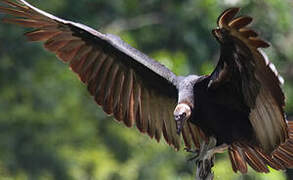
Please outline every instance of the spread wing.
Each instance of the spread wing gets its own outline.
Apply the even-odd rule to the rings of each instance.
[[[0,12],[15,16],[18,18],[4,18],[3,21],[7,23],[12,23],[26,27],[35,28],[35,30],[25,34],[30,41],[39,41],[44,42],[44,47],[57,55],[59,59],[69,64],[70,67],[87,86],[90,93],[107,114],[112,114],[117,121],[123,122],[126,126],[131,127],[135,124],[140,131],[159,141],[163,135],[167,143],[179,150],[180,142],[180,138],[176,133],[175,121],[173,119],[173,111],[176,105],[178,93],[176,87],[177,77],[168,69],[127,44],[118,37],[110,34],[103,34],[93,29],[81,24],[61,19],[40,10],[34,7],[23,0],[15,2],[8,0],[0,0],[8,6],[0,6]],[[197,147],[199,143],[198,135],[200,131],[197,127],[186,123],[183,132],[183,136],[186,146],[191,147],[194,143]]]
[[[286,167],[291,167],[293,163],[293,149],[289,147],[292,140],[287,134],[293,130],[288,127],[283,108],[285,104],[284,101],[284,95],[279,84],[282,84],[283,80],[278,74],[273,64],[268,59],[264,52],[259,49],[268,47],[270,45],[257,37],[257,33],[246,27],[252,21],[251,17],[244,16],[233,18],[238,12],[239,8],[232,8],[225,11],[218,19],[218,28],[213,31],[214,35],[220,43],[221,47],[221,52],[220,59],[215,70],[211,75],[211,79],[209,84],[209,88],[220,88],[227,85],[236,92],[230,99],[234,99],[233,108],[240,108],[244,106],[249,107],[250,111],[249,118],[254,130],[256,138],[256,142],[250,143],[236,142],[230,146],[229,153],[234,171],[247,172],[246,162],[257,171],[264,172],[268,172],[267,164],[276,169],[283,169]]]

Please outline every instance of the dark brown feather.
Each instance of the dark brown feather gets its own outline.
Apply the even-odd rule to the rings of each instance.
[[[119,106],[122,104],[120,102],[122,98],[123,85],[125,80],[124,72],[121,70],[120,69],[117,75],[117,79],[115,81],[116,86],[115,86],[113,99],[114,99],[113,109],[114,113],[114,117],[119,121],[123,121],[123,117],[121,111],[122,113],[121,108],[123,107]]]
[[[62,33],[62,32],[56,29],[47,30],[49,29],[43,30],[43,29],[41,30],[37,30],[27,33],[25,33],[25,37],[26,35],[29,41],[45,41],[57,35]]]
[[[134,102],[133,109],[136,120],[136,125],[138,129],[142,132],[146,132],[146,128],[148,127],[144,127],[142,114],[142,110],[141,105],[142,107],[141,98],[141,87],[139,83],[138,84],[136,79],[135,81],[133,91]]]
[[[127,116],[127,118],[130,123],[131,127],[135,124],[136,118],[134,111],[134,93],[133,95],[134,91],[133,93],[134,89],[133,91],[134,87],[134,80],[131,81],[133,81],[132,83],[132,87],[130,95],[129,103],[129,107],[127,113],[128,111]]]
[[[97,84],[95,92],[95,99],[98,105],[103,105],[104,97],[106,92],[105,91],[106,81],[109,76],[108,74],[110,70],[112,65],[113,65],[114,58],[110,56],[108,56],[100,70],[99,73],[98,72],[95,79],[95,83]]]
[[[0,12],[2,13],[9,14],[14,16],[23,17],[30,18],[33,16],[31,16],[28,14],[27,14],[23,11],[16,9],[1,7],[0,8]]]
[[[73,40],[68,43],[63,47],[59,49],[56,53],[59,58],[65,62],[67,62],[71,61],[73,57],[74,57],[81,47],[85,45],[85,43],[81,41],[75,40]]]
[[[86,46],[82,46],[76,54],[71,61],[69,65],[70,65],[71,70],[77,73],[79,73],[78,68],[80,65],[80,64],[84,63],[84,61],[87,57],[90,52],[91,52],[93,48],[90,46],[84,45]]]
[[[97,48],[91,52],[88,56],[85,63],[83,65],[79,71],[79,75],[81,80],[83,81],[81,82],[88,83],[89,78],[91,75],[94,68],[93,68],[95,64],[96,61],[100,62],[98,61],[100,60],[97,60],[100,54],[102,54],[101,50],[98,48]]]
[[[234,155],[234,151],[230,146],[228,150],[229,157],[233,171],[234,171],[236,174],[238,170],[238,166],[236,164],[236,160]]]
[[[108,114],[112,114],[113,112],[114,103],[113,96],[115,85],[115,81],[117,77],[116,77],[119,70],[119,66],[117,64],[113,64],[107,78],[105,89],[105,93],[103,105],[103,110]]]
[[[199,148],[200,147],[200,143],[199,136],[200,138],[198,131],[199,131],[197,127],[191,123],[188,122],[187,125],[188,123],[188,128],[191,133],[191,135],[194,145]]]
[[[156,120],[157,122],[156,116],[158,109],[152,108],[155,107],[156,107],[156,103],[158,102],[158,98],[157,100],[156,95],[154,91],[151,91],[150,94],[150,106],[152,110],[150,114],[150,118],[148,126],[149,127],[148,129],[148,133],[150,137],[154,137],[156,132]]]
[[[81,40],[81,39],[72,35],[72,32],[69,32],[65,31],[67,32],[62,32],[62,33],[50,38],[45,44],[58,43],[56,42],[65,41],[80,40]]]
[[[229,22],[233,19],[235,15],[239,12],[240,8],[232,8],[225,10],[219,17],[217,21],[217,23],[219,27],[224,27],[222,26],[228,25]]]
[[[205,125],[206,132],[217,137],[227,143],[241,142],[243,140],[250,143],[252,149],[243,147],[243,152],[246,156],[248,163],[258,171],[267,172],[263,164],[282,169],[285,155],[292,156],[285,148],[276,151],[278,157],[274,159],[270,155],[275,149],[282,148],[282,144],[288,139],[288,135],[284,113],[284,95],[280,86],[281,82],[281,78],[266,56],[259,48],[264,48],[269,47],[268,43],[258,37],[254,31],[245,27],[252,21],[252,18],[245,16],[234,18],[239,9],[233,8],[225,11],[218,19],[218,29],[214,30],[214,34],[221,46],[221,54],[220,59],[216,68],[209,78],[210,78],[208,85],[211,91],[215,92],[215,97],[220,97],[219,99],[211,98],[213,102],[231,108],[226,110],[229,116],[225,117],[217,116],[217,122],[220,119],[233,127],[227,132],[236,133],[231,136],[217,128],[213,129],[215,122],[211,120],[214,124],[210,126]],[[241,151],[234,148],[231,157],[235,159],[234,165],[236,169],[240,169],[245,170]],[[248,120],[247,125],[241,127],[239,131],[235,131],[237,124],[233,125],[236,120],[232,113],[238,112],[237,119],[243,119],[238,123],[243,123]],[[206,123],[208,120],[201,116]],[[285,164],[290,166],[290,161]],[[229,92],[231,88],[235,92]],[[224,114],[223,109],[220,113]],[[287,160],[291,161],[289,156]],[[212,107],[208,105],[205,107]]]
[[[289,159],[289,156],[285,153],[279,150],[278,150],[274,152],[274,154],[273,158],[275,158],[279,160],[284,166],[290,168],[292,165],[292,159]]]
[[[48,50],[52,52],[56,52],[57,51],[69,43],[71,41],[47,41],[44,45],[44,47]]]
[[[179,136],[176,132],[176,126],[175,121],[171,121],[169,120],[173,118],[173,110],[175,109],[176,105],[176,101],[172,102],[172,100],[168,99],[169,103],[167,104],[171,105],[166,109],[168,113],[167,113],[169,121],[167,122],[169,125],[170,130],[172,139],[172,144],[176,150],[179,150],[180,146],[180,141]]]
[[[142,121],[143,127],[147,128],[146,129],[146,132],[149,132],[149,128],[150,114],[151,113],[150,110],[150,100],[149,91],[145,88],[143,88],[142,91],[141,100],[143,109],[142,114]]]
[[[246,158],[246,160],[251,167],[255,170],[259,172],[261,172],[268,173],[269,171],[269,170],[261,157],[259,157],[257,153],[256,154],[255,150],[250,147],[246,145],[242,146],[244,153],[244,154]]]
[[[84,65],[85,65],[89,58],[89,54],[90,56],[91,54],[93,50],[93,49],[90,48],[85,52],[84,53],[82,56],[81,55],[78,61],[74,61],[76,62],[71,66],[73,67],[71,67],[73,71],[77,73],[79,77],[83,74],[82,73],[81,71]]]
[[[173,110],[176,104],[178,93],[176,86],[177,78],[175,74],[165,67],[127,44],[113,35],[106,35],[84,25],[64,20],[44,12],[32,6],[23,0],[15,2],[8,0],[1,0],[7,7],[0,5],[0,12],[14,16],[16,18],[3,18],[4,22],[20,25],[25,27],[36,28],[35,30],[26,34],[29,40],[34,41],[42,41],[46,49],[56,54],[61,61],[68,62],[71,68],[88,87],[89,92],[93,95],[98,104],[101,105],[106,113],[113,114],[116,120],[120,121],[124,121],[127,126],[132,126],[135,122],[138,129],[142,132],[147,132],[152,137],[154,136],[159,142],[162,132],[168,144],[178,149],[180,145],[180,138],[176,133],[176,127],[173,118]],[[190,129],[191,135],[185,135],[185,141],[190,147],[193,141],[198,148],[199,140],[197,136],[199,133],[195,126]],[[228,13],[226,18],[232,14]]]
[[[161,138],[162,134],[163,122],[160,110],[160,107],[164,105],[164,98],[161,97],[156,94],[155,95],[155,99],[153,107],[154,112],[152,113],[154,113],[155,125],[155,131],[156,129],[155,136],[156,140],[159,142]]]
[[[251,45],[257,48],[266,48],[270,46],[268,43],[263,40],[262,40],[257,37],[249,37],[249,41]]]
[[[124,117],[124,122],[126,126],[131,127],[135,124],[134,123],[133,119],[128,118],[129,116],[129,111],[130,99],[133,87],[133,70],[130,69],[129,72],[126,73],[125,84],[124,82],[123,93],[122,101],[123,111],[122,113]]]
[[[231,149],[233,157],[232,159],[234,160],[235,158],[235,161],[234,161],[236,169],[240,171],[242,173],[247,173],[247,167],[246,162],[244,158],[243,153],[241,148],[235,145],[231,145]]]
[[[188,123],[185,123],[183,127],[182,132],[183,139],[185,143],[186,148],[191,149],[192,144],[192,140],[191,133],[188,127]]]
[[[258,35],[254,30],[247,28],[242,28],[240,29],[239,30],[240,34],[245,38],[253,37],[257,37]]]
[[[41,28],[46,26],[50,26],[52,24],[49,22],[41,21],[31,20],[33,19],[28,19],[12,18],[4,18],[1,20],[5,23],[9,23],[19,25],[25,27],[37,28]]]
[[[234,29],[238,30],[246,26],[252,22],[252,18],[247,16],[242,16],[237,18],[236,18],[229,22],[228,26],[229,26]]]
[[[24,15],[31,13],[34,14],[28,7],[21,5],[18,3],[8,0],[2,0],[2,2],[14,8],[16,8],[22,10],[23,13],[24,11]]]
[[[91,67],[87,72],[88,74],[86,80],[88,82],[95,81],[95,78],[97,78],[99,73],[101,70],[101,68],[106,61],[108,57],[108,54],[102,53],[100,53],[93,63],[92,63],[90,67]]]
[[[168,133],[168,131],[166,127],[165,122],[163,124],[163,135],[165,140],[168,145],[171,145],[170,138],[169,140],[170,137]]]
[[[260,149],[258,148],[254,148],[255,152],[263,159],[264,163],[277,170],[284,170],[285,168],[280,162],[275,159],[272,158],[272,156],[267,154]]]

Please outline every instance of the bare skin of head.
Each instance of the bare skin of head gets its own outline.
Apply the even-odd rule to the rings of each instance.
[[[179,135],[183,127],[184,122],[190,118],[191,114],[191,110],[190,106],[185,103],[181,103],[177,105],[174,111],[174,117],[176,124],[177,132]]]

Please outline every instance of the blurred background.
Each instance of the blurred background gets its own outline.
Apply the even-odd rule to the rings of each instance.
[[[28,43],[22,35],[27,29],[0,23],[0,179],[9,180],[49,180],[53,179],[68,180],[72,179],[93,180],[134,180],[167,179],[186,180],[193,179],[195,175],[195,168],[194,163],[186,161],[190,155],[182,150],[176,152],[163,141],[158,143],[144,135],[140,134],[135,128],[129,129],[114,121],[111,117],[107,117],[94,102],[85,87],[69,69],[52,54],[45,51],[40,43]],[[252,27],[265,39],[271,42],[272,46],[265,50],[271,60],[275,65],[285,80],[284,90],[286,94],[286,111],[289,118],[293,115],[293,2],[289,0],[206,0],[202,1],[194,0],[171,0],[167,1],[151,0],[52,0],[48,1],[34,0],[28,0],[34,5],[60,17],[86,24],[105,33],[113,33],[122,37],[125,41],[164,64],[178,74],[185,75],[190,73],[203,74],[211,73],[219,57],[219,46],[211,34],[211,30],[216,27],[216,19],[225,8],[237,6],[242,7],[241,14],[246,14],[255,18]],[[273,170],[268,174],[258,174],[250,169],[247,175],[234,174],[226,154],[217,155],[214,171],[216,180],[274,180],[293,179],[292,171],[282,172]]]

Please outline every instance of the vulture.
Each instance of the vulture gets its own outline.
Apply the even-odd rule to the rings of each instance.
[[[14,24],[35,29],[25,34],[29,41],[39,41],[44,43],[44,48],[56,54],[58,58],[69,65],[70,69],[76,73],[96,102],[108,114],[113,116],[116,121],[124,123],[128,127],[136,126],[141,133],[145,133],[158,141],[164,138],[166,143],[178,150],[183,143],[186,149],[200,149],[203,142],[208,142],[212,138],[216,140],[215,146],[208,151],[213,154],[227,149],[232,167],[235,172],[247,173],[248,165],[258,172],[269,172],[268,166],[277,170],[282,170],[293,167],[293,123],[287,120],[284,111],[285,99],[281,86],[284,80],[278,74],[275,67],[260,48],[266,48],[270,45],[259,37],[255,31],[247,27],[253,19],[248,16],[235,17],[240,8],[229,8],[221,14],[217,21],[217,27],[211,32],[220,45],[220,57],[215,69],[210,75],[199,75],[177,76],[163,65],[132,47],[115,35],[102,33],[82,24],[61,19],[43,11],[31,5],[24,0],[1,0],[0,12],[14,17],[3,17],[2,22]]]

